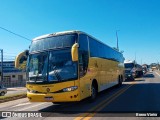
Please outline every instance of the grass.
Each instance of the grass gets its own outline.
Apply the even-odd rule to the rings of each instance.
[[[18,99],[23,98],[25,98],[27,96],[26,93],[20,93],[18,94],[11,95],[5,96],[0,96],[0,103],[6,102]]]

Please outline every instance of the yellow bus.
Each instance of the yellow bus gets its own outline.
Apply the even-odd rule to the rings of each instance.
[[[27,81],[26,85],[27,89],[27,95],[28,99],[32,102],[54,102],[52,103],[61,102],[65,102],[80,101],[85,98],[90,97],[91,100],[94,100],[99,92],[111,87],[115,85],[121,85],[124,78],[124,59],[123,54],[103,43],[91,36],[81,31],[66,31],[64,32],[59,32],[51,34],[44,35],[33,39],[30,48],[28,56],[26,68],[27,76]],[[23,59],[22,54],[18,55],[15,61],[15,66],[18,68]],[[24,55],[25,56],[27,55],[25,50]]]

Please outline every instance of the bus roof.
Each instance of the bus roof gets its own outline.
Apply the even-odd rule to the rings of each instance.
[[[129,60],[125,60],[124,63],[135,63],[135,61]]]
[[[80,34],[85,34],[90,37],[96,40],[102,44],[103,44],[109,47],[117,52],[121,53],[122,55],[122,53],[118,51],[118,50],[111,47],[104,43],[92,36],[84,32],[77,30],[71,30],[69,31],[65,31],[59,32],[48,34],[47,34],[34,38],[32,41],[40,40],[41,39],[53,36],[63,35],[68,34],[78,33],[78,34],[82,33]]]
[[[80,33],[82,31],[74,30],[70,30],[72,31],[67,31],[59,32],[48,34],[47,34],[34,38],[33,41],[41,39],[48,37],[61,35],[68,34],[76,33]]]

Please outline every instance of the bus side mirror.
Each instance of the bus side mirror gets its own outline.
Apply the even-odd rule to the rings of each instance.
[[[76,43],[72,46],[71,53],[72,57],[72,61],[78,61],[78,47],[79,47],[78,43]]]
[[[24,50],[26,51],[22,52],[16,56],[15,63],[15,68],[20,69],[21,69],[25,70],[26,68],[27,59],[29,54],[29,51],[28,50]]]

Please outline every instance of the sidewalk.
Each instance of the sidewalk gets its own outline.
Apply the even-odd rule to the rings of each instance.
[[[160,71],[158,70],[155,71],[159,74],[160,74]]]
[[[159,77],[160,75],[160,71],[159,70],[155,70],[155,72]]]
[[[7,91],[13,91],[22,90],[26,90],[28,88],[24,87],[15,87],[11,88],[7,88]]]

